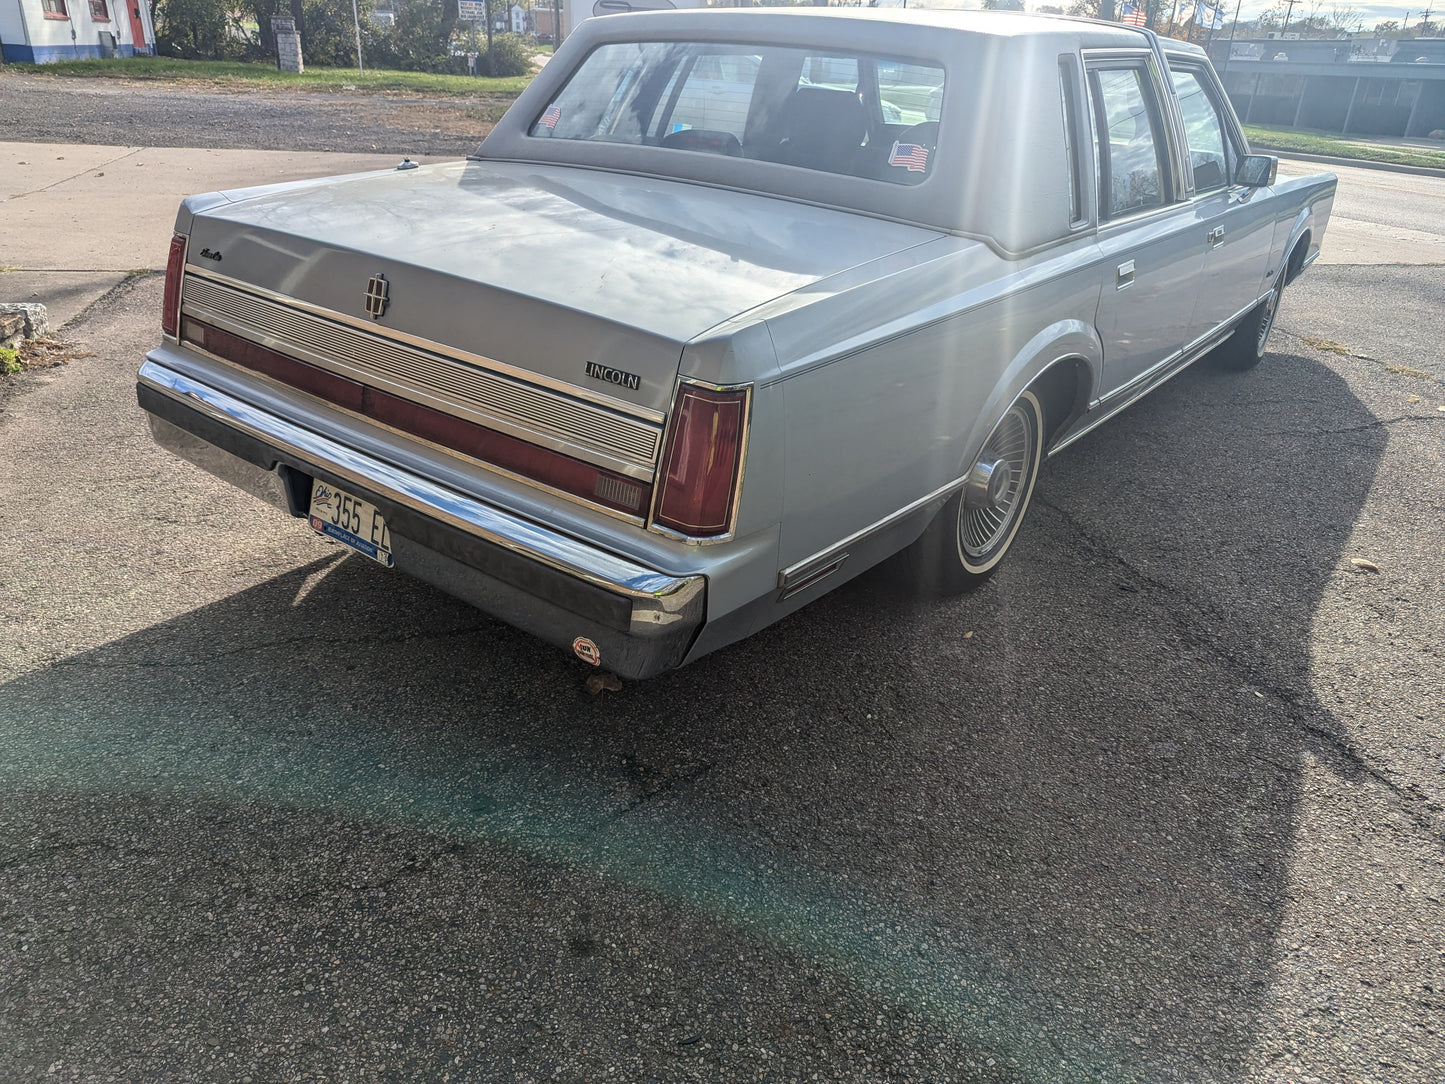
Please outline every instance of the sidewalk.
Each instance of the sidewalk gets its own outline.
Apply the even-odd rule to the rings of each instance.
[[[178,204],[185,195],[320,176],[395,167],[396,155],[317,153],[286,151],[210,150],[0,142],[0,302],[38,302],[48,306],[51,327],[60,327],[136,271],[163,271]]]

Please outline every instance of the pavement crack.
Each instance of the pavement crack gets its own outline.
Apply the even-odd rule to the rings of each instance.
[[[1407,814],[1416,824],[1445,842],[1445,823],[1439,815],[1442,811],[1441,806],[1415,784],[1397,782],[1386,769],[1376,765],[1350,742],[1305,718],[1298,721],[1303,729],[1315,737],[1317,744],[1348,763],[1354,770],[1384,787],[1397,797]]]
[[[1386,769],[1374,763],[1349,740],[1314,721],[1307,696],[1270,678],[1220,644],[1206,629],[1198,628],[1184,616],[1190,611],[1208,619],[1212,611],[1177,588],[1144,573],[1087,531],[1082,524],[1061,507],[1036,495],[1033,503],[1052,511],[1076,535],[1085,551],[1098,560],[1117,567],[1136,582],[1135,593],[1156,593],[1184,603],[1164,606],[1165,617],[1186,640],[1209,653],[1240,680],[1281,704],[1285,715],[1301,733],[1307,735],[1316,752],[1382,785],[1399,801],[1403,811],[1419,829],[1438,841],[1445,841],[1445,822],[1440,805],[1413,785],[1397,783]],[[1282,767],[1271,759],[1271,764],[1297,774],[1299,766]],[[1213,613],[1215,620],[1222,620],[1222,615]]]
[[[122,849],[118,844],[103,838],[72,840],[52,840],[45,845],[28,851],[13,858],[0,861],[0,873],[22,866],[34,861],[64,855],[71,855],[81,852],[95,850],[116,852]]]
[[[111,671],[131,669],[182,670],[197,667],[206,667],[228,659],[278,648],[314,643],[314,636],[302,635],[244,645],[227,650],[175,658],[129,659],[111,662],[75,657],[58,660],[50,665],[54,668],[73,668],[86,670]],[[396,646],[416,642],[457,638],[480,632],[488,626],[478,624],[444,632],[422,631],[389,637],[364,636],[349,638],[329,638],[328,643],[340,645],[353,645]]]
[[[56,267],[33,267],[8,265],[4,270],[8,272],[51,274],[119,274],[134,277],[163,274],[162,270],[147,268],[143,269],[134,267],[124,268],[90,267],[84,268]]]
[[[664,777],[654,785],[644,788],[620,808],[615,815],[619,818],[625,816],[643,805],[671,792],[678,787],[698,780],[712,770],[713,762],[703,762],[681,771]]]
[[[1261,431],[1261,435],[1280,436],[1302,435],[1311,436],[1329,436],[1376,430],[1400,423],[1414,422],[1435,423],[1445,422],[1445,414],[1430,415],[1408,414],[1386,419],[1380,419],[1359,425],[1334,429],[1290,429]]]
[[[18,199],[30,195],[42,194],[76,179],[90,173],[107,168],[114,164],[139,153],[142,148],[134,147],[119,155],[100,163],[88,167],[75,173],[55,181],[50,184],[40,188],[14,194],[6,199]]]
[[[364,893],[388,889],[397,883],[428,874],[442,859],[463,849],[463,844],[455,841],[437,847],[425,854],[412,856],[381,876],[368,880],[354,880],[342,878],[322,883],[301,892],[262,897],[269,903],[286,902],[295,903],[309,901],[329,894],[340,893]]]

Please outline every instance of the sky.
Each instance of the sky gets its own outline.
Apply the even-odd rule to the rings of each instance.
[[[1332,9],[1352,9],[1367,34],[1377,23],[1389,20],[1403,23],[1407,14],[1411,24],[1418,22],[1428,3],[1432,11],[1432,20],[1438,23],[1445,19],[1445,0],[1421,0],[1410,5],[1369,3],[1362,0],[1321,0],[1317,12],[1327,16]],[[908,6],[947,8],[979,8],[982,4],[976,0],[908,0]],[[1276,6],[1275,0],[1241,0],[1240,20],[1247,21]],[[1300,0],[1294,5],[1292,17],[1296,19],[1309,14],[1317,0]],[[1025,8],[1032,11],[1041,5],[1053,5],[1067,8],[1069,0],[1024,0]],[[1226,19],[1234,15],[1235,0],[1217,0],[1223,8]],[[900,0],[879,0],[886,6],[894,6]]]

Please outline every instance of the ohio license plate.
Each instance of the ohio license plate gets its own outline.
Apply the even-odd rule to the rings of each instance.
[[[388,568],[394,564],[389,529],[379,508],[318,479],[313,481],[308,521],[311,527],[320,533],[350,546]]]

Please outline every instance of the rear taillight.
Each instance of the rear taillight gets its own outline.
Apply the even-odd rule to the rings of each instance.
[[[188,238],[184,235],[176,234],[171,241],[167,263],[163,302],[162,327],[164,334],[173,338],[178,335],[181,288],[181,279],[185,258]]]
[[[728,534],[732,527],[732,515],[741,472],[749,389],[717,390],[686,384],[680,387],[675,403],[673,421],[664,457],[661,488],[653,520],[658,525],[697,539]]]

